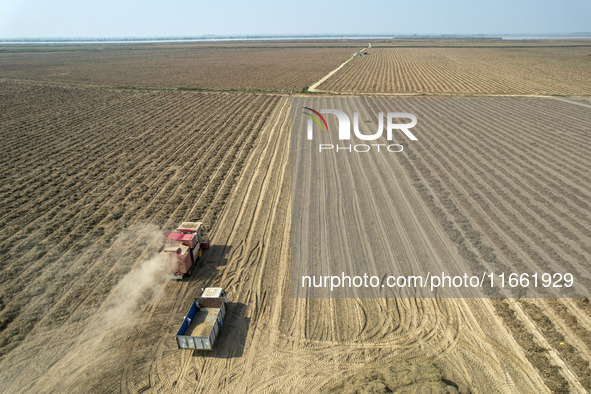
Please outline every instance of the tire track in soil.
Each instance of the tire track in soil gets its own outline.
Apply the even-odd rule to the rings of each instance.
[[[571,386],[577,388],[575,387],[580,387],[580,385],[578,386],[578,382],[575,380],[569,378],[569,379]],[[442,168],[439,166],[440,167],[436,166],[435,167],[431,167],[431,171],[433,171],[437,172],[436,168],[437,169]],[[453,177],[451,178],[447,177],[446,179],[453,179]],[[567,370],[566,372],[567,376],[569,373]],[[555,359],[555,362],[560,363],[560,361],[556,361]],[[546,381],[549,382],[549,380]]]
[[[259,234],[247,244],[233,241],[227,243],[240,244],[241,248],[232,249],[236,254],[230,258],[221,276],[227,279],[233,277],[233,272],[241,273],[242,286],[234,290],[239,301],[245,300],[255,305],[247,305],[254,333],[249,329],[245,344],[245,352],[240,358],[220,359],[213,357],[195,359],[195,370],[207,371],[207,380],[199,380],[196,390],[244,391],[248,388],[254,391],[275,391],[281,388],[321,387],[331,380],[376,358],[387,360],[402,354],[410,355],[424,352],[427,342],[422,343],[405,335],[405,330],[419,328],[427,340],[435,339],[440,333],[434,327],[447,324],[453,327],[458,325],[441,317],[436,311],[449,311],[448,316],[458,316],[462,308],[449,303],[435,304],[418,300],[393,301],[402,310],[398,339],[391,338],[389,333],[387,342],[373,341],[353,343],[340,342],[341,334],[332,339],[321,334],[325,330],[319,330],[321,340],[313,339],[317,334],[304,330],[302,323],[306,321],[306,309],[315,314],[325,312],[328,317],[332,308],[337,315],[340,309],[344,310],[348,304],[336,300],[331,304],[324,302],[307,302],[289,299],[289,282],[286,278],[289,265],[285,255],[270,265],[264,262],[235,261],[236,256],[244,257],[248,251],[279,248],[265,240],[266,230],[254,230],[249,227],[248,234]],[[216,228],[216,236],[220,236],[222,231],[235,231],[235,235],[227,239],[243,239],[248,235],[240,233],[241,224],[234,221],[236,217],[246,218],[251,215],[229,213],[245,209],[256,210],[262,196],[252,196],[255,202],[244,205],[244,192],[238,194],[238,190],[255,191],[251,178],[238,184],[236,201],[241,202],[235,209],[231,204],[226,206],[228,210]],[[512,355],[512,364],[519,360],[521,366],[510,376],[519,376],[525,373],[531,374],[531,367],[523,357]],[[544,387],[536,376],[526,379],[512,379],[520,382],[521,387]],[[486,379],[498,387],[508,387],[511,377],[497,378],[491,375]],[[461,360],[457,346],[444,346],[451,351],[441,353],[443,358]],[[268,220],[255,218],[249,222],[255,227],[268,228]],[[279,290],[276,283],[259,283],[258,278],[282,278]],[[466,334],[452,333],[449,340],[459,343],[466,341]],[[489,367],[477,362],[483,371],[481,376],[486,376]],[[258,208],[258,214],[268,218],[267,209]],[[286,221],[280,234],[289,235]],[[471,330],[481,326],[471,321],[468,325]],[[294,375],[305,374],[307,379],[293,379]],[[280,373],[289,367],[291,378]],[[231,218],[227,227],[222,224],[225,217]],[[477,308],[473,308],[479,317],[486,316]],[[491,358],[501,366],[499,355]],[[269,317],[265,310],[278,312]],[[487,327],[485,335],[494,336]],[[331,320],[327,329],[338,321]],[[391,304],[381,310],[392,310]],[[268,270],[262,275],[258,275],[261,269]],[[305,334],[292,335],[297,330]],[[265,252],[258,255],[265,260]],[[240,270],[249,269],[250,275]],[[227,371],[232,371],[230,380]],[[174,387],[195,387],[179,385]],[[361,308],[365,314],[368,309]],[[328,376],[326,371],[333,371]]]
[[[216,193],[215,194],[214,192],[213,197],[218,203],[223,205],[223,196]],[[262,104],[263,102],[264,101],[248,100],[246,99],[250,107],[254,107],[258,104]],[[221,188],[220,186],[220,190],[229,190],[229,187],[231,187],[231,182],[227,181]],[[240,168],[235,167],[232,171],[233,176],[237,178]],[[273,102],[274,98],[272,97],[268,97],[264,99],[264,100],[268,102]],[[223,149],[219,151],[221,152],[227,156],[228,155],[228,151]],[[244,96],[240,95],[231,95],[233,96],[228,96],[233,98],[236,97],[243,97],[244,100]],[[245,151],[244,150],[244,154],[243,154],[241,149],[240,151],[238,151],[240,155],[244,155],[245,154],[249,152]],[[252,133],[248,133],[245,135],[248,135],[250,139],[251,137],[256,134]],[[78,304],[75,308],[81,307],[80,306],[80,305],[84,300],[83,298]],[[265,97],[263,96],[251,95],[251,97]],[[241,126],[239,125],[233,125],[239,128],[240,130]],[[221,96],[219,95],[213,95],[213,97],[217,96]],[[191,93],[189,94],[193,95],[195,94]],[[232,130],[233,133],[236,130]],[[245,119],[249,119],[248,117]],[[213,161],[214,163],[217,161]],[[232,178],[232,182],[234,181]],[[217,173],[216,176],[217,178]]]
[[[169,285],[165,296],[155,305],[145,307],[140,313],[141,317],[122,343],[127,357],[122,372],[97,360],[96,369],[101,378],[90,386],[99,390],[139,391],[144,390],[190,390],[257,391],[300,390],[324,387],[374,360],[412,359],[427,351],[445,365],[444,369],[454,380],[478,387],[484,382],[500,391],[541,391],[544,387],[540,375],[528,361],[517,343],[493,315],[493,305],[485,300],[386,300],[375,303],[362,300],[295,300],[290,298],[289,262],[290,196],[289,135],[289,107],[287,98],[283,97],[271,105],[273,113],[265,124],[250,123],[254,129],[262,128],[247,157],[243,149],[237,149],[216,192],[212,186],[193,196],[198,200],[211,201],[214,210],[201,211],[197,201],[191,209],[186,203],[190,198],[177,183],[192,182],[191,174],[181,175],[188,167],[186,163],[162,162],[164,168],[172,170],[170,183],[156,190],[148,188],[163,198],[168,192],[185,197],[179,201],[183,208],[159,199],[138,212],[151,211],[149,216],[153,222],[174,224],[173,216],[182,214],[183,209],[196,213],[203,212],[213,224],[211,232],[213,243],[223,245],[221,252],[211,257],[189,281]],[[206,357],[189,353],[178,354],[172,338],[160,335],[162,331],[173,332],[191,298],[197,295],[198,289],[211,283],[231,287],[231,301],[244,305],[244,315],[237,309],[232,333],[224,332],[215,351]],[[422,225],[415,236],[430,245],[426,250],[442,249],[455,254],[443,231],[447,218],[458,214],[457,210],[438,199],[414,202],[409,198],[400,202]],[[408,162],[396,186],[405,193],[423,194],[414,189],[414,171],[424,171],[419,162]],[[482,246],[476,244],[459,250],[469,257],[481,255]],[[436,195],[439,191],[427,176],[430,185],[427,191]],[[430,205],[434,200],[445,213],[444,217]],[[584,308],[574,312],[579,318],[589,316]],[[356,322],[353,328],[345,327],[342,319]],[[78,376],[71,383],[81,384],[88,377]],[[328,317],[309,322],[310,314]],[[193,127],[191,123],[184,123],[177,132]],[[156,343],[155,349],[146,349],[145,343]],[[406,229],[401,236],[408,239],[412,235]],[[514,336],[519,334],[506,318]],[[145,179],[129,191],[139,190]],[[405,218],[399,215],[400,223],[406,226]],[[423,252],[414,250],[415,259]],[[433,239],[441,239],[440,243],[432,245]],[[219,175],[220,167],[215,167],[214,174]],[[350,338],[359,336],[359,340],[350,342]],[[162,171],[161,179],[170,175]],[[159,185],[156,177],[151,185]]]

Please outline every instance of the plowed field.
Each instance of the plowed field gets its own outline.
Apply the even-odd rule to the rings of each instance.
[[[41,78],[44,72],[29,74],[39,60],[21,59],[26,67],[0,68],[17,79],[40,79],[54,82],[0,81],[0,387],[7,392],[339,392],[367,387],[470,392],[591,392],[591,304],[587,298],[506,299],[436,298],[291,298],[292,160],[306,160],[290,154],[291,95],[267,93],[133,90],[71,84],[115,85],[121,76],[103,64],[97,80],[85,80],[93,67],[90,55],[66,71],[77,77]],[[417,141],[406,143],[394,162],[374,162],[384,179],[358,179],[358,188],[389,187],[398,233],[389,234],[411,264],[420,264],[436,257],[483,269],[510,267],[524,271],[536,268],[572,273],[587,287],[591,274],[585,267],[591,259],[590,105],[588,97],[380,97],[367,98],[365,108],[357,108],[366,118],[377,108],[397,108],[417,115]],[[581,48],[561,49],[570,80],[560,65],[525,74],[523,58],[491,66],[445,48],[371,48],[371,55],[355,58],[321,85],[319,89],[443,94],[492,93],[588,95],[591,77],[581,65]],[[193,299],[207,286],[222,286],[228,290],[228,313],[215,349],[208,353],[178,350],[174,336]],[[203,220],[212,245],[190,278],[171,282],[159,274],[156,255],[164,231],[184,220]],[[282,80],[282,68],[226,79],[228,88],[246,88],[240,78],[258,88],[276,87],[280,90],[311,84],[349,57],[350,48],[340,48],[345,52],[319,67]],[[167,74],[137,77],[130,72],[124,79],[133,84],[173,86],[186,77]],[[399,75],[392,59],[402,53],[408,67]],[[330,108],[333,96],[305,95]],[[373,58],[383,69],[375,75],[366,73]],[[359,231],[357,242],[367,244],[369,232]],[[555,54],[549,50],[540,52],[542,64]],[[417,50],[426,50],[427,60],[416,62]],[[337,174],[343,183],[353,183],[344,170]],[[147,72],[164,59],[148,61]],[[50,57],[45,67],[54,68],[56,59]],[[323,247],[310,236],[311,247]]]
[[[336,74],[319,86],[319,90],[340,92],[367,93],[438,94],[451,95],[591,95],[591,45],[586,47],[508,48],[443,48],[439,47],[427,48],[371,48],[367,50],[369,54],[357,57]]]
[[[199,45],[175,45],[153,48],[147,47],[110,46],[102,47],[91,46],[73,50],[69,48],[49,51],[26,47],[16,51],[10,46],[1,47],[0,56],[0,78],[109,86],[163,88],[172,88],[298,91],[313,83],[352,55],[358,49],[334,47],[293,47],[251,48],[238,46],[206,47]]]

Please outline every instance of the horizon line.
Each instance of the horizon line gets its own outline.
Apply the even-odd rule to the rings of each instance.
[[[258,39],[266,39],[315,38],[326,38],[339,39],[346,38],[353,39],[357,38],[361,39],[372,38],[377,39],[416,38],[501,38],[505,36],[510,37],[544,37],[548,36],[557,37],[565,37],[582,36],[579,38],[591,38],[591,32],[549,33],[527,33],[497,33],[493,34],[485,33],[461,34],[448,33],[442,34],[414,34],[402,33],[380,34],[337,33],[315,34],[229,34],[225,35],[209,34],[200,35],[140,36],[63,36],[59,37],[51,36],[21,37],[0,37],[0,42],[9,42],[20,41],[24,42],[47,41],[90,41],[88,42],[113,40],[122,41],[139,41],[152,40],[156,41],[171,40],[179,41],[182,40],[193,40],[214,41],[219,40]]]

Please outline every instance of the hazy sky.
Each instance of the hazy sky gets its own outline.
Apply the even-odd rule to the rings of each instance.
[[[0,0],[0,38],[35,37],[133,37],[218,35],[273,34],[495,34],[567,33],[591,31],[591,0],[406,0],[350,1],[346,0],[288,1],[180,0],[118,0]]]

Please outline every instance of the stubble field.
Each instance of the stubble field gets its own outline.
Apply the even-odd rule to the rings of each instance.
[[[65,47],[41,50],[34,47],[22,47],[17,50],[5,46],[0,54],[0,78],[121,87],[210,89],[225,90],[299,91],[331,70],[358,50],[348,47],[321,48],[317,47],[259,47],[227,46],[205,47],[197,45],[180,45],[133,47],[107,45],[76,48]]]
[[[591,391],[591,306],[588,299],[295,299],[290,297],[291,164],[289,95],[232,92],[142,91],[3,80],[0,84],[1,189],[0,284],[0,382],[7,391],[70,391],[82,387],[91,392],[190,391],[254,392],[335,391],[364,387],[485,392]],[[406,146],[391,170],[396,179],[385,178],[401,229],[395,236],[412,263],[425,256],[437,256],[484,267],[508,264],[522,268],[541,265],[554,269],[580,265],[590,258],[589,106],[585,99],[416,97],[396,102],[419,117],[420,140]],[[179,282],[168,282],[154,274],[150,260],[161,242],[161,231],[191,218],[205,221],[212,244],[201,266],[190,278]],[[192,299],[208,285],[223,285],[229,292],[228,316],[215,350],[209,354],[177,350],[174,335]],[[310,85],[323,75],[318,70],[294,82],[274,82],[281,91],[297,84]],[[453,72],[447,81],[438,73],[440,94],[454,86]],[[378,97],[365,111],[392,103]],[[349,56],[325,64],[325,74]],[[325,82],[340,81],[348,65]],[[495,127],[499,113],[509,127]],[[580,280],[589,281],[589,272],[576,271]],[[118,77],[104,68],[105,82]],[[153,77],[169,83],[172,77],[162,74]],[[72,64],[70,73],[80,73],[81,68]],[[63,77],[69,83],[91,82]],[[195,82],[206,75],[195,71]],[[331,98],[315,97],[329,105]],[[389,70],[379,80],[388,81]],[[366,179],[359,187],[371,187]]]

